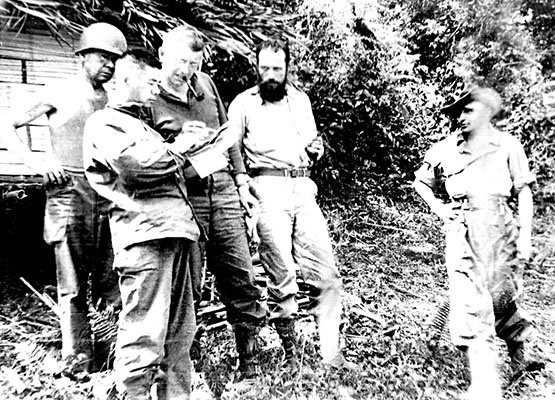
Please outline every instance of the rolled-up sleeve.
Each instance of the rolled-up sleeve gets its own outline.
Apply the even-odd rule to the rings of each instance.
[[[436,187],[441,178],[441,167],[440,162],[441,164],[440,153],[439,155],[440,150],[436,144],[426,152],[423,162],[421,166],[415,173],[415,182],[419,182],[423,183],[432,189]]]
[[[522,145],[516,137],[510,135],[510,139],[508,143],[509,161],[509,168],[511,177],[513,184],[513,189],[515,193],[519,193],[525,185],[531,185],[536,182],[536,176],[530,171],[528,159],[525,153]]]
[[[246,173],[246,170],[241,152],[239,143],[238,142],[229,148],[228,152],[233,170],[232,169],[232,174],[235,175],[243,173]]]
[[[240,95],[235,98],[229,107],[228,116],[228,121],[229,127],[232,132],[236,137],[239,144],[241,144],[246,131],[246,121],[244,108],[243,97]]]

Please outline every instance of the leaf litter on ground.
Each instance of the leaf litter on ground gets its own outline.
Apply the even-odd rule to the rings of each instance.
[[[264,328],[260,337],[260,366],[262,373],[253,386],[237,382],[237,360],[232,331],[227,323],[218,322],[217,329],[208,330],[202,337],[200,359],[196,360],[193,399],[299,399],[456,400],[469,384],[465,356],[449,344],[448,337],[435,331],[432,323],[442,303],[447,297],[447,280],[442,254],[444,245],[439,220],[414,204],[396,203],[379,199],[360,206],[326,208],[336,259],[345,284],[342,324],[343,350],[347,358],[361,366],[359,372],[330,369],[322,365],[315,322],[311,316],[302,310],[297,332],[301,338],[302,369],[287,375],[280,366],[283,356],[277,335],[272,327]],[[3,287],[10,295],[0,314],[0,345],[4,353],[1,357],[0,394],[7,399],[100,399],[113,382],[110,371],[92,374],[88,382],[75,382],[56,374],[59,358],[60,336],[55,314],[36,297],[17,288]],[[555,213],[548,208],[535,220],[534,231],[535,258],[525,273],[525,305],[534,317],[539,334],[534,339],[537,351],[549,362],[545,370],[526,374],[517,382],[508,383],[507,357],[502,343],[497,342],[501,358],[499,369],[507,384],[504,399],[547,400],[555,397],[555,342],[552,334],[555,330],[555,298],[553,294],[555,267]]]

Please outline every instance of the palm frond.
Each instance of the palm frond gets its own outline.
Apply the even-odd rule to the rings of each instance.
[[[279,33],[290,40],[298,40],[293,28],[297,16],[281,13],[280,1],[221,0],[171,0],[163,2],[154,0],[122,0],[120,9],[114,9],[113,2],[94,0],[67,1],[59,0],[5,0],[0,12],[0,21],[5,29],[22,30],[35,19],[41,20],[56,36],[60,28],[64,28],[70,33],[79,34],[85,26],[97,21],[104,21],[113,23],[123,29],[126,34],[143,42],[146,47],[155,48],[160,42],[162,33],[173,27],[185,24],[196,28],[206,36],[210,44],[249,57],[255,44],[266,37]]]

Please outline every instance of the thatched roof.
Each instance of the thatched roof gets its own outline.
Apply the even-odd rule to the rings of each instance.
[[[119,27],[129,37],[140,41],[148,47],[158,48],[161,34],[170,28],[184,24],[191,25],[205,34],[209,42],[219,47],[248,57],[258,41],[273,34],[280,33],[292,40],[296,37],[292,28],[294,16],[282,13],[284,0],[263,0],[259,1],[241,0],[117,0],[113,1],[105,0],[0,0],[0,21],[2,29],[21,30],[38,19],[44,23],[55,35],[62,28],[72,33],[78,33],[85,27],[94,22],[102,21],[111,23]]]

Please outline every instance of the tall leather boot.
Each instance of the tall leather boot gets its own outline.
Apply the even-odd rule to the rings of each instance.
[[[239,357],[239,365],[240,379],[252,379],[260,374],[258,364],[258,353],[257,336],[260,328],[258,325],[247,323],[237,323],[233,325],[235,335],[236,345]]]
[[[284,363],[286,367],[294,368],[298,367],[299,361],[298,362],[297,343],[297,339],[295,331],[295,326],[294,319],[290,318],[280,318],[273,321],[275,328],[281,340],[282,344],[285,354],[285,363]]]

